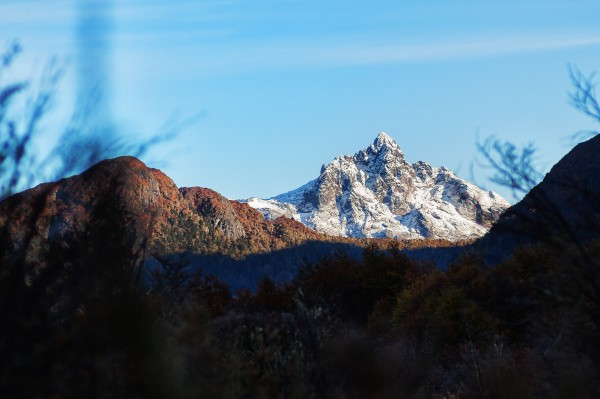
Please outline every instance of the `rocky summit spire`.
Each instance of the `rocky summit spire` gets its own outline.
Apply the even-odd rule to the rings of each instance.
[[[398,148],[399,150],[399,147],[395,140],[385,133],[386,132],[381,131],[377,136],[375,140],[372,145],[373,151],[374,149],[376,153],[377,152],[383,148],[385,147],[394,148]]]
[[[404,154],[394,139],[382,131],[381,131],[371,145],[365,149],[358,152],[354,155],[354,160],[361,163],[375,164],[380,164],[378,168],[383,167],[384,163],[403,162],[404,160]]]

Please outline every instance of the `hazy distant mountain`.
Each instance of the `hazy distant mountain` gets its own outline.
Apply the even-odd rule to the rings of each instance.
[[[381,131],[371,146],[351,156],[338,156],[328,165],[324,165],[318,178],[296,189],[269,199],[249,198],[246,203],[262,212],[267,219],[274,219],[283,215],[300,221],[307,226],[325,234],[350,237],[390,237],[402,239],[431,238],[454,240],[476,238],[485,234],[492,224],[509,205],[507,201],[492,191],[485,191],[458,177],[449,169],[442,167],[434,167],[422,161],[412,164],[407,162],[401,149],[391,137]]]

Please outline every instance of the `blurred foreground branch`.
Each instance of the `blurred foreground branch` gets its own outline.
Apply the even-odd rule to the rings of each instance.
[[[87,99],[78,99],[78,105],[69,123],[59,135],[56,143],[41,160],[35,146],[42,137],[39,125],[51,111],[57,88],[63,71],[54,59],[49,62],[39,77],[26,81],[14,81],[10,79],[10,73],[21,50],[19,43],[13,43],[0,57],[0,199],[7,197],[36,183],[44,181],[55,180],[81,172],[102,160],[122,155],[131,155],[139,158],[156,146],[172,140],[183,130],[196,123],[203,114],[197,114],[185,119],[172,120],[160,128],[157,133],[148,138],[143,138],[133,135],[123,135],[114,123],[97,115],[95,107],[100,105],[101,93],[88,93]]]
[[[593,73],[586,77],[581,71],[574,67],[570,66],[569,71],[571,81],[574,87],[573,91],[569,95],[570,103],[578,110],[600,124],[600,105],[596,97],[595,89],[596,85],[594,82],[595,74]],[[585,131],[574,134],[576,139],[581,139],[598,134],[598,131]]]

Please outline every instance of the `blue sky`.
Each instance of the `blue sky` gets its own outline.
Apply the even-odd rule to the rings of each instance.
[[[198,185],[212,188],[231,198],[268,197],[293,189],[318,176],[321,164],[330,162],[336,155],[351,154],[371,143],[380,130],[396,139],[410,162],[421,160],[448,167],[467,179],[471,177],[470,166],[476,156],[475,139],[492,135],[521,144],[532,142],[539,148],[539,166],[546,171],[575,144],[569,137],[575,131],[597,128],[568,104],[570,85],[567,66],[573,64],[586,74],[600,69],[600,1],[579,1],[374,1],[259,1],[245,0],[197,1],[115,0],[106,12],[111,23],[107,33],[108,50],[104,55],[109,109],[121,132],[148,136],[160,130],[166,120],[200,114],[198,122],[181,133],[177,139],[154,149],[143,161],[161,168],[180,186]],[[0,40],[18,39],[24,48],[17,73],[26,76],[36,73],[48,58],[55,55],[65,66],[66,72],[47,131],[67,120],[77,92],[77,68],[82,58],[81,43],[77,41],[78,19],[83,12],[92,15],[100,11],[92,0],[83,9],[74,1],[3,0],[0,4]],[[486,172],[475,168],[476,182],[509,198],[511,194],[485,180]]]

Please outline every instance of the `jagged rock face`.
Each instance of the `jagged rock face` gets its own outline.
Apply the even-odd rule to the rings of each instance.
[[[245,236],[245,230],[243,225],[239,220],[238,216],[234,207],[230,201],[215,191],[205,188],[194,187],[190,188],[180,188],[179,190],[185,199],[191,202],[196,211],[206,218],[215,230],[224,236],[227,240],[235,240]]]
[[[453,240],[467,239],[482,236],[509,205],[507,201],[491,191],[485,191],[458,177],[448,169],[433,167],[424,162],[410,163],[405,160],[402,150],[390,136],[382,132],[377,137],[373,144],[351,156],[341,156],[322,168],[318,178],[295,190],[266,200],[252,198],[247,201],[249,205],[259,209],[268,218],[282,215],[291,217],[318,231],[331,235],[358,237],[434,238]]]

